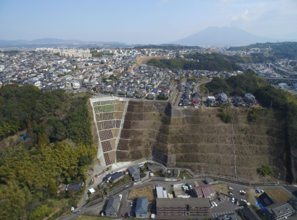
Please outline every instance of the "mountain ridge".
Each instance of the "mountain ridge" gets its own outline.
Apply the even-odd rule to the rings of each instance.
[[[176,44],[180,44],[190,46],[226,46],[224,45],[233,46],[239,46],[251,44],[256,43],[263,43],[277,41],[269,38],[260,37],[238,28],[234,27],[209,27],[205,29],[187,37],[173,42],[172,43]]]

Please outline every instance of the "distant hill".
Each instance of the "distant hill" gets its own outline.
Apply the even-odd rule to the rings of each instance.
[[[171,43],[192,46],[204,46],[208,45],[213,46],[222,46],[226,45],[233,46],[238,46],[251,44],[256,43],[272,42],[276,40],[260,37],[235,27],[209,27],[201,31],[183,39]]]
[[[53,38],[43,38],[39,39],[35,39],[30,41],[26,40],[0,40],[0,46],[6,46],[4,47],[13,46],[30,46],[32,47],[54,45],[64,45],[66,46],[70,44],[99,44],[106,45],[112,47],[124,47],[129,46],[124,43],[118,42],[114,42],[94,41],[83,41],[74,39],[68,40]],[[95,45],[93,46],[97,46],[99,45]]]
[[[259,43],[245,46],[235,47],[231,47],[227,50],[234,51],[232,50],[243,51],[247,51],[252,48],[270,48],[274,56],[275,57],[281,59],[287,58],[290,59],[296,59],[297,57],[297,42],[282,42],[278,43]]]

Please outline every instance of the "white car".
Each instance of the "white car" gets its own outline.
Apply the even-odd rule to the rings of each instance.
[[[217,207],[218,206],[216,202],[213,201],[214,205]]]
[[[236,202],[235,201],[234,197],[232,197],[231,200],[232,203]]]
[[[247,193],[243,190],[239,190],[239,193],[241,194],[245,194]]]
[[[213,202],[211,202],[211,206],[214,207],[215,206]]]
[[[133,202],[130,202],[130,206],[132,207],[133,206]]]

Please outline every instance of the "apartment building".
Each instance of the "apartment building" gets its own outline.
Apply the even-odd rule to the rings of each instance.
[[[190,198],[186,199],[182,198],[176,198],[172,199],[164,198],[157,198],[156,200],[157,214],[159,216],[210,216],[211,214],[211,206],[209,200],[205,198]]]

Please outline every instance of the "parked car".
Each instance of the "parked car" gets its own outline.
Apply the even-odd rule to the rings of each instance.
[[[227,188],[230,190],[233,190],[233,188],[231,187]]]
[[[247,193],[243,190],[239,190],[239,193],[245,195]]]
[[[133,202],[130,202],[130,206],[132,207],[133,206]]]
[[[234,195],[233,192],[229,192],[229,195],[233,196]]]
[[[218,199],[219,201],[223,201],[222,200],[219,196]]]
[[[214,205],[217,207],[218,206],[216,202],[213,201]]]
[[[235,198],[233,196],[231,199],[232,204],[233,203],[235,202]]]

